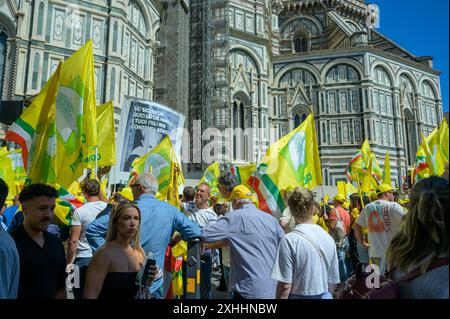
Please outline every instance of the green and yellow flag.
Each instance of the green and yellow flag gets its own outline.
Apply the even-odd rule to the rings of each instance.
[[[322,185],[322,176],[314,118],[313,114],[310,114],[300,126],[270,146],[265,156],[260,163],[254,176],[251,176],[249,183],[257,194],[260,209],[277,216],[286,208],[280,192],[290,186],[294,187],[299,186],[311,189],[318,185]]]
[[[231,166],[231,173],[237,177],[239,183],[251,188],[251,186],[248,181],[249,181],[249,179],[253,174],[256,170],[256,164],[252,164],[242,165],[236,164]]]
[[[97,113],[97,121],[98,151],[97,167],[113,166],[116,162],[116,151],[114,119],[114,110],[113,103],[110,101],[97,107],[96,111]],[[96,153],[95,150],[89,150],[89,155],[84,158],[85,166],[92,169],[95,168],[95,157]]]
[[[184,178],[177,158],[171,142],[169,136],[166,136],[162,141],[143,157],[138,158],[133,161],[131,175],[138,175],[151,172],[158,180],[159,188],[158,190],[164,199],[174,195],[169,194],[169,186],[171,185],[173,191],[174,186],[172,186],[174,173],[177,173],[176,178],[176,182],[180,185],[184,184]],[[176,165],[171,165],[173,161]]]
[[[94,77],[94,65],[92,40],[89,40],[86,44],[63,63],[58,85],[58,93],[56,101],[56,112],[55,116],[56,132],[56,139],[57,143],[56,148],[56,174],[57,182],[63,187],[68,188],[74,180],[78,179],[83,173],[85,166],[83,159],[97,146],[97,124],[96,105],[95,103],[96,97]]]
[[[364,176],[361,187],[361,192],[365,193],[369,193],[370,192],[372,188],[373,172],[373,156],[371,156],[369,160],[370,161],[369,164],[367,172],[364,175]]]
[[[16,194],[17,196],[17,190],[15,184],[14,175],[13,164],[11,158],[7,155],[10,153],[6,152],[0,152],[0,178],[4,180],[7,185],[9,189],[8,193],[7,200],[13,200],[15,196]]]
[[[216,197],[220,197],[220,193],[217,186],[218,186],[218,178],[220,175],[220,167],[219,162],[215,162],[209,165],[205,171],[203,176],[199,182],[199,184],[204,183],[208,184],[210,186],[211,190],[211,196]]]

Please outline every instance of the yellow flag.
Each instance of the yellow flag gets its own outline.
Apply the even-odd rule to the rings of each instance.
[[[439,142],[441,150],[443,156],[448,163],[449,159],[449,128],[446,119],[444,119],[439,128],[438,134],[439,136]]]
[[[184,184],[184,178],[177,158],[171,142],[169,136],[166,136],[162,141],[143,157],[138,158],[133,161],[131,175],[138,175],[151,172],[158,180],[159,187],[158,192],[165,198],[167,198],[169,191],[169,185],[171,185],[174,170],[178,170],[176,177],[177,183],[180,185]],[[170,165],[173,161],[176,165]]]
[[[11,159],[8,155],[8,153],[2,153],[4,154],[0,154],[0,178],[4,180],[7,185],[9,189],[7,200],[13,200],[16,194],[17,194],[17,190],[15,185],[14,176],[13,164]]]
[[[79,196],[79,195],[82,191],[80,185],[80,183],[76,180],[69,186],[70,187],[66,190],[70,193],[75,196]]]
[[[204,173],[204,174],[199,183],[205,183],[209,185],[211,189],[211,196],[218,197],[220,197],[220,193],[217,187],[218,183],[218,178],[220,175],[220,166],[218,162],[216,161],[208,166]]]
[[[55,117],[56,109],[55,105],[57,97],[58,87],[58,83],[62,67],[61,62],[57,69],[38,96],[33,102],[31,106],[24,113],[22,118],[16,122],[20,125],[30,118],[37,117],[39,120],[30,121],[30,123],[34,122],[36,126],[32,136],[28,153],[27,182],[32,183],[42,182],[52,185],[56,185],[56,173],[57,169],[56,152],[56,134]],[[22,148],[24,153],[27,149]],[[28,111],[35,114],[28,114]],[[25,160],[25,152],[24,155],[24,162]]]
[[[249,179],[253,174],[256,170],[256,164],[249,164],[245,165],[232,165],[230,171],[231,169],[231,173],[237,177],[239,183],[251,188],[251,185],[248,183]]]
[[[431,176],[441,176],[444,172],[445,168],[444,167],[445,163],[447,162],[444,155],[442,153],[440,145],[438,130],[436,128],[429,137],[426,139],[421,131],[422,142],[421,146],[425,153],[426,158],[426,162],[428,166],[429,174]]]
[[[348,194],[347,191],[347,183],[342,181],[338,181],[337,183],[338,193],[339,194],[343,195],[346,199]]]
[[[358,193],[358,189],[352,184],[353,183],[347,182],[346,186],[347,192],[347,194],[351,195],[352,194]]]
[[[386,154],[384,165],[384,169],[383,174],[382,183],[385,184],[392,186],[391,176],[390,167],[390,159],[388,151]]]
[[[56,175],[58,184],[65,188],[69,187],[71,183],[82,175],[85,167],[83,160],[87,154],[97,146],[96,104],[95,103],[96,97],[94,77],[94,65],[92,40],[89,40],[85,45],[76,52],[66,61],[62,65],[58,88],[58,94],[56,102],[56,129],[57,145],[56,149],[57,169]]]
[[[97,122],[98,144],[98,154],[97,167],[113,166],[116,162],[116,145],[114,121],[114,109],[113,104],[111,101],[104,104],[97,106]],[[84,160],[86,167],[91,168],[95,168],[95,150],[90,150],[88,156],[86,156]]]
[[[249,183],[257,195],[260,209],[269,213],[275,216],[280,216],[286,206],[281,194],[282,190],[287,188],[300,186],[310,189],[322,184],[322,176],[314,118],[313,114],[310,114],[300,126],[270,146],[265,156],[262,160],[253,176],[250,177]]]
[[[371,186],[373,177],[372,176],[372,171],[373,157],[370,157],[368,169],[366,173],[364,174],[364,178],[362,183],[361,190],[363,193],[367,193],[371,191]]]
[[[373,164],[372,162],[372,172],[373,176],[376,180],[380,180],[382,177],[382,172],[374,153],[371,152],[369,143],[367,139],[366,139],[363,144],[361,148],[361,152],[367,168],[369,163],[372,157]]]

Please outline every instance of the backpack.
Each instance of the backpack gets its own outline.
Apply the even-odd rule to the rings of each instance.
[[[366,285],[366,279],[371,273],[364,272],[367,264],[359,263],[356,268],[355,274],[351,276],[348,280],[342,283],[338,284],[333,296],[334,299],[400,299],[400,284],[411,280],[423,274],[419,268],[418,268],[395,281],[391,279],[392,271],[391,271],[384,276],[380,276],[380,283],[379,288],[368,288]],[[448,258],[436,258],[427,269],[425,273],[442,266],[448,265]]]
[[[337,220],[335,228],[333,230],[330,235],[334,240],[336,244],[336,246],[338,250],[344,247],[345,243],[346,233],[344,229],[344,225],[342,220],[340,216],[339,210],[337,208],[335,209],[336,215],[338,220]]]

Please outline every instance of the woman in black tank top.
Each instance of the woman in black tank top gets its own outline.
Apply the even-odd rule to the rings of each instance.
[[[105,244],[94,254],[87,271],[86,280],[86,285],[84,297],[88,299],[133,299],[140,288],[136,283],[136,277],[139,271],[144,265],[144,252],[140,246],[139,231],[141,212],[137,206],[129,203],[126,203],[115,207],[111,212],[108,232]],[[150,285],[157,272],[157,266],[151,266],[147,285]]]

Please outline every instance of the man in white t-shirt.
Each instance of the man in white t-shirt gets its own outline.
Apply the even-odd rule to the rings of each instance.
[[[381,260],[384,256],[391,239],[398,233],[401,220],[405,213],[403,209],[399,204],[394,202],[394,188],[386,184],[382,184],[377,187],[377,192],[378,200],[369,204],[363,209],[355,223],[355,235],[359,243],[369,250],[369,256],[373,263],[380,266]],[[362,228],[368,228],[368,243],[363,240],[362,232]]]
[[[209,207],[209,202],[211,190],[210,186],[206,183],[202,183],[196,188],[195,197],[195,210],[187,217],[199,226],[203,230],[208,223],[217,221],[217,215],[211,207]],[[212,299],[211,290],[212,262],[212,253],[211,249],[204,249],[201,256],[201,280],[200,284],[201,294],[201,299]]]
[[[92,251],[85,235],[85,231],[89,224],[96,218],[98,214],[106,208],[107,204],[106,202],[100,201],[100,183],[96,180],[88,180],[82,184],[82,191],[87,203],[74,211],[72,221],[71,234],[68,241],[67,252],[67,272],[71,273],[74,264],[78,266],[80,277],[79,288],[74,288],[74,295],[75,299],[81,299],[83,296],[83,291],[86,271],[92,256]]]

